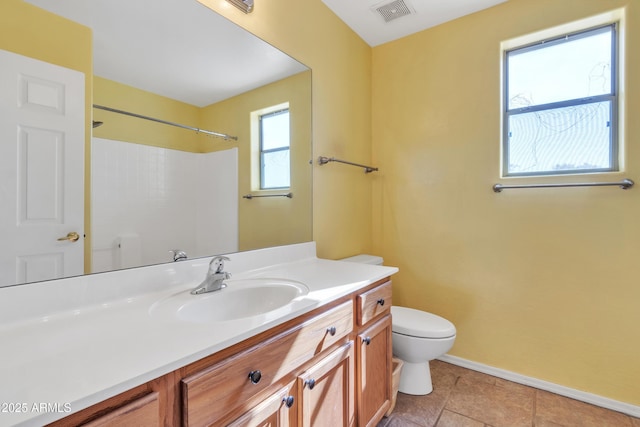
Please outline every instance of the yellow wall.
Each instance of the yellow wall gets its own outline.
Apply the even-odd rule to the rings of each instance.
[[[93,97],[93,103],[100,105],[198,128],[200,117],[200,108],[178,101],[99,77],[94,76]],[[98,109],[93,109],[93,120],[104,121],[103,125],[94,129],[92,134],[96,137],[123,141],[191,152],[198,152],[198,143],[199,135],[195,132],[176,127]]]
[[[311,71],[307,71],[207,107],[202,110],[201,124],[203,128],[222,129],[239,137],[237,142],[227,142],[220,139],[207,137],[201,140],[201,151],[211,151],[232,146],[238,146],[239,170],[238,184],[239,216],[239,250],[245,250],[303,242],[312,240],[311,166],[308,162],[311,158]],[[252,190],[251,179],[252,150],[250,113],[254,111],[289,102],[291,129],[291,186],[290,190],[262,191],[261,194],[280,194],[291,191],[294,198],[256,198],[249,200],[241,197],[249,193],[258,194]]]
[[[90,29],[26,3],[21,0],[1,0],[0,5],[0,49],[9,51],[85,73],[85,116],[88,124],[91,117],[91,91],[93,67],[92,60],[92,35]],[[90,271],[91,242],[89,233],[90,227],[90,204],[88,203],[90,187],[90,142],[91,128],[87,125],[85,135],[85,232],[87,236],[84,243],[85,259],[85,271]]]
[[[312,69],[312,86],[313,156],[333,156],[360,163],[371,160],[371,48],[330,11],[321,1],[257,0],[254,13],[244,14],[224,0],[198,0],[285,52]],[[369,251],[371,247],[371,174],[365,175],[361,169],[334,163],[319,167],[314,160],[313,171],[313,238],[317,243],[318,256],[329,258],[337,258]]]
[[[640,404],[640,291],[638,265],[640,254],[640,189],[625,191],[614,188],[511,190],[496,195],[490,187],[500,180],[500,41],[627,5],[626,118],[627,169],[622,173],[558,179],[585,181],[618,180],[626,176],[640,182],[640,43],[640,4],[635,0],[511,0],[506,3],[373,49],[373,160],[382,168],[374,185],[373,247],[389,264],[399,266],[400,272],[394,279],[394,302],[436,313],[450,319],[459,329],[453,355],[636,405]],[[536,178],[518,178],[508,182],[539,182]]]

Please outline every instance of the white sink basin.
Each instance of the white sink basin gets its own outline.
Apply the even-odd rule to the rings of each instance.
[[[308,294],[309,290],[304,284],[289,280],[277,279],[258,278],[254,279],[231,279],[224,282],[228,285],[221,290],[197,295],[192,295],[189,290],[178,293],[156,302],[150,309],[150,315],[155,316],[167,316],[188,322],[203,323],[227,321],[258,316],[275,311],[288,305],[298,298]]]

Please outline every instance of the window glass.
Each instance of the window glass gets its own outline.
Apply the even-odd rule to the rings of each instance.
[[[285,109],[260,116],[260,163],[261,189],[268,189],[285,188],[290,187],[290,118],[289,110]]]
[[[262,125],[262,150],[266,151],[277,148],[289,147],[290,141],[289,110],[282,111],[268,114],[261,117]]]
[[[263,176],[263,188],[284,188],[290,186],[290,161],[289,150],[283,150],[272,152],[264,153],[262,160]]]
[[[573,170],[596,170],[609,168],[611,163],[610,142],[610,129],[607,124],[611,115],[610,101],[541,111],[512,116],[509,121],[510,133],[509,169],[511,173],[530,173]]]
[[[506,52],[505,75],[505,119],[503,161],[506,175],[574,173],[617,170],[617,99],[615,75],[615,25],[607,26],[538,43]]]
[[[541,44],[528,48],[513,51],[508,53],[508,63],[509,77],[508,81],[509,109],[544,104],[612,93],[611,65],[612,31],[610,26],[594,32]]]

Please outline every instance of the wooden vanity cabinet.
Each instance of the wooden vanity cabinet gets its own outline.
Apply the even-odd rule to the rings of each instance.
[[[141,427],[150,427],[160,425],[160,406],[159,397],[157,391],[135,400],[100,417],[88,423],[84,424],[85,427],[114,427],[127,425]]]
[[[172,427],[180,425],[178,400],[179,392],[177,388],[177,378],[174,371],[161,377],[138,386],[63,418],[48,425],[50,427],[60,427],[83,426],[101,427],[110,426],[116,427],[133,425],[140,426],[153,426]]]
[[[300,427],[323,426],[355,426],[354,387],[354,360],[353,343],[350,342],[336,350],[308,369],[298,377],[298,387],[300,391],[299,422]]]
[[[390,406],[391,394],[391,283],[388,279],[379,281],[365,289],[259,334],[233,346],[57,421],[53,426],[71,426],[86,425],[94,427],[131,425],[142,426],[249,426],[304,426],[329,427],[375,426]]]
[[[318,360],[318,356],[338,343],[347,341],[353,330],[353,302],[349,300],[290,327],[283,332],[265,340],[261,340],[254,345],[209,367],[195,371],[181,380],[183,422],[184,426],[207,426],[225,419],[239,411],[248,410],[247,403],[257,396],[267,392],[273,393],[282,382],[296,376],[303,367]]]
[[[357,387],[359,398],[358,402],[359,426],[375,426],[383,417],[391,405],[392,390],[391,375],[391,337],[392,333],[391,316],[387,315],[360,333],[357,337],[356,343],[358,364]]]
[[[284,387],[269,395],[261,402],[249,410],[241,416],[227,425],[229,427],[258,427],[267,426],[294,427],[298,425],[298,408],[297,383],[298,382],[294,381]]]
[[[392,391],[392,325],[390,311],[392,301],[391,282],[388,281],[356,296],[358,333],[356,339],[357,380],[358,408],[358,425],[362,427],[377,425],[391,405]]]

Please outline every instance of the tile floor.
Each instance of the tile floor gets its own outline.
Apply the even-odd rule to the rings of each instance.
[[[579,427],[640,427],[640,419],[537,389],[515,383],[440,361],[431,362],[432,378],[435,390],[427,396],[415,396],[398,393],[396,406],[390,417],[384,418],[376,427]]]

